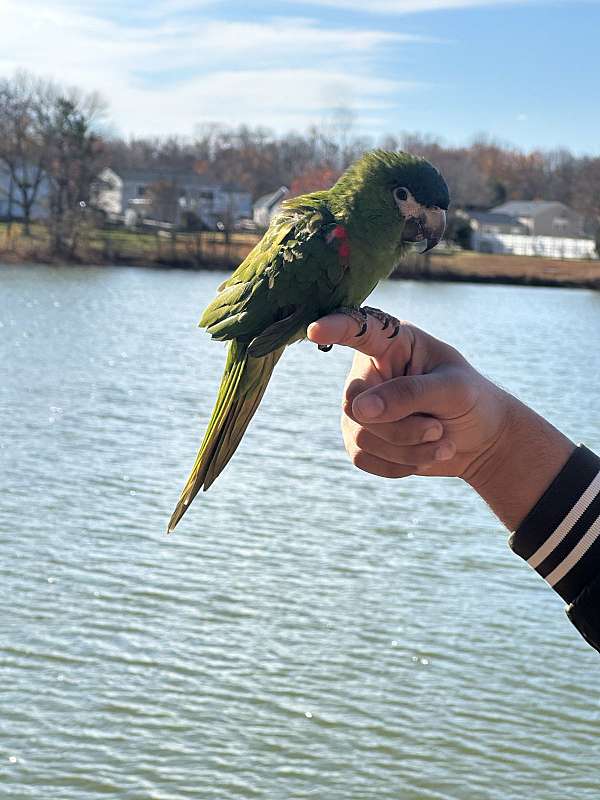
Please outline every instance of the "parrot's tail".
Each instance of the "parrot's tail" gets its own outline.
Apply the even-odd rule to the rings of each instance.
[[[202,488],[206,491],[222,471],[234,453],[261,400],[274,368],[285,347],[279,348],[264,356],[255,358],[247,355],[248,345],[232,340],[229,346],[226,364],[215,406],[193,468],[168,525],[168,532],[172,532],[198,492]]]

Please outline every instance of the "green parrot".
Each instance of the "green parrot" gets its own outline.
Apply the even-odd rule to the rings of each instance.
[[[331,189],[303,195],[286,201],[259,242],[231,276],[219,286],[217,297],[206,308],[199,323],[217,340],[229,342],[226,363],[216,403],[193,468],[168,525],[171,533],[200,489],[208,489],[231,458],[261,400],[272,373],[286,346],[305,337],[308,324],[336,310],[351,315],[360,322],[359,336],[367,331],[366,310],[360,306],[381,279],[385,278],[396,268],[407,242],[422,242],[423,252],[434,247],[443,235],[449,200],[448,186],[439,171],[427,161],[404,152],[370,151],[350,166]],[[372,308],[369,313],[397,335],[398,321]]]

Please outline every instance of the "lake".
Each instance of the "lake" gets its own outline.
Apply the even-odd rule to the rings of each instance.
[[[479,499],[456,479],[381,480],[353,469],[343,450],[339,428],[340,395],[351,354],[340,347],[325,355],[306,342],[292,346],[278,365],[268,392],[235,458],[208,494],[199,496],[172,537],[164,532],[210,413],[224,360],[224,348],[194,326],[223,275],[186,271],[0,266],[0,535],[0,694],[0,797],[9,800],[158,800],[263,798],[267,800],[499,800],[598,800],[600,745],[600,659],[565,618],[562,600],[506,546],[507,534]],[[461,349],[480,370],[520,396],[576,440],[600,450],[600,293],[592,291],[397,281],[380,286],[370,302],[418,324]]]

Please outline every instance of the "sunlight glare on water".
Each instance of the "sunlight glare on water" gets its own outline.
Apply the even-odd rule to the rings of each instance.
[[[209,416],[224,361],[224,349],[194,326],[223,276],[217,274],[134,269],[2,267],[0,271],[0,384],[1,554],[0,561],[2,714],[0,718],[0,797],[13,800],[118,798],[122,800],[357,799],[447,800],[598,799],[599,656],[584,643],[563,614],[562,603],[506,546],[506,534],[480,501],[457,480],[415,479],[389,483],[356,471],[345,456],[339,431],[340,394],[351,355],[340,347],[325,355],[303,342],[286,353],[241,448],[215,486],[198,498],[172,537],[163,534]],[[533,405],[572,437],[600,450],[599,399],[600,293],[582,291],[388,281],[373,296],[371,303],[408,318],[460,348],[477,367]]]

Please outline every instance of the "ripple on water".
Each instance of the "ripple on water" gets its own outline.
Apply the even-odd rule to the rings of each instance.
[[[443,480],[386,482],[356,472],[344,457],[338,428],[339,396],[351,354],[338,348],[326,357],[307,345],[295,346],[281,362],[261,409],[230,467],[209,494],[200,497],[173,537],[164,536],[165,524],[194,456],[222,368],[224,350],[193,327],[199,312],[221,279],[217,275],[158,270],[3,268],[0,298],[0,360],[9,367],[0,385],[0,470],[4,476],[0,516],[3,539],[0,578],[4,612],[0,648],[4,708],[0,720],[0,784],[10,797],[38,800],[40,792],[66,800],[213,798],[467,800],[596,798],[598,694],[594,677],[597,657],[572,631],[555,597],[510,554],[498,524],[458,482]],[[382,285],[375,302],[448,338],[489,374],[533,404],[572,436],[600,448],[597,408],[600,375],[575,356],[600,337],[600,301],[592,292],[399,282]],[[560,383],[547,363],[560,364]]]

